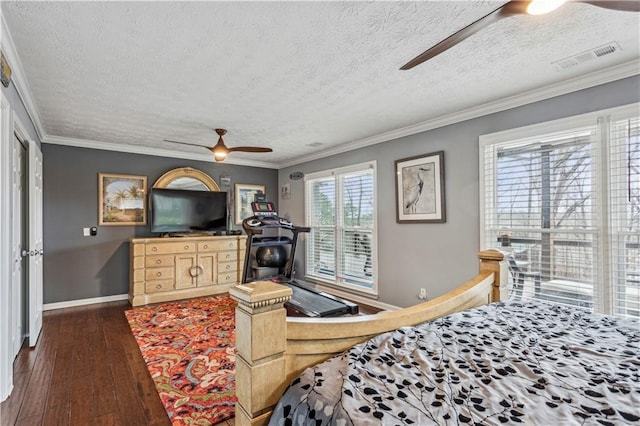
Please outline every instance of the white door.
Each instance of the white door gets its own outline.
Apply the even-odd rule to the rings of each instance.
[[[23,257],[23,250],[26,255],[26,248],[22,238],[23,232],[23,220],[26,212],[23,208],[23,189],[25,147],[15,134],[13,139],[12,196],[12,256],[11,279],[10,291],[11,295],[11,317],[10,321],[11,327],[11,352],[12,358],[16,356],[19,351],[22,344],[23,331],[22,328],[24,314],[22,309],[23,305],[22,299],[23,293],[24,267],[25,257]]]
[[[32,347],[36,345],[42,326],[43,292],[43,253],[42,202],[43,195],[42,154],[40,149],[34,141],[29,140],[29,162],[28,171],[29,193],[29,222],[28,227],[29,255],[29,345]]]

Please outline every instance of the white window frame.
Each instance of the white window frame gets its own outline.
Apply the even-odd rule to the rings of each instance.
[[[487,214],[485,201],[489,194],[496,194],[492,186],[495,182],[495,165],[487,169],[494,173],[491,177],[485,173],[486,163],[484,153],[487,146],[505,142],[536,138],[549,134],[567,131],[581,127],[592,126],[597,123],[600,130],[599,147],[599,163],[593,165],[600,169],[597,182],[599,197],[599,213],[598,234],[600,251],[599,255],[598,276],[596,291],[598,295],[598,305],[594,305],[594,311],[611,315],[613,311],[613,302],[612,293],[615,283],[613,273],[610,267],[610,257],[613,249],[609,236],[611,232],[610,214],[614,213],[609,205],[610,200],[609,187],[609,133],[610,123],[631,116],[637,116],[640,111],[640,103],[626,105],[551,121],[479,136],[479,202],[480,224],[480,249],[493,248],[488,246],[485,231],[487,223]],[[488,183],[484,180],[490,177]]]
[[[344,174],[367,170],[371,168],[373,176],[373,219],[371,253],[371,269],[372,279],[371,288],[362,287],[346,282],[340,278],[341,274],[339,270],[340,266],[339,258],[341,249],[341,239],[339,236],[342,228],[340,224],[343,213],[343,202],[342,197],[337,197],[336,204],[336,224],[335,228],[336,238],[336,250],[335,254],[336,274],[336,279],[332,280],[325,277],[310,274],[306,267],[305,270],[305,279],[309,281],[328,285],[349,292],[362,295],[366,297],[378,297],[378,291],[377,230],[378,226],[377,201],[377,160],[367,162],[313,173],[306,174],[304,179],[305,185],[305,216],[306,226],[311,227],[311,221],[310,217],[311,211],[309,207],[312,195],[308,189],[308,183],[313,180],[330,177],[335,177]],[[305,247],[305,257],[308,261],[310,252],[309,239],[307,239]],[[336,194],[341,194],[341,189],[336,182]]]

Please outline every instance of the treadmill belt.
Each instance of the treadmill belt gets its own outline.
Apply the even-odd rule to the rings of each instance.
[[[291,285],[287,283],[287,286],[292,289],[293,294],[289,303],[295,307],[300,307],[307,311],[318,313],[320,317],[344,312],[346,309],[345,304],[340,302],[323,296],[295,285]]]

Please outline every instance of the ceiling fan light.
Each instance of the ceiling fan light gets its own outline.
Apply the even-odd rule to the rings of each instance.
[[[222,161],[226,158],[227,154],[227,152],[223,150],[214,150],[213,152],[215,161]]]
[[[548,13],[560,7],[567,0],[532,0],[527,7],[527,13],[531,15],[540,15]]]

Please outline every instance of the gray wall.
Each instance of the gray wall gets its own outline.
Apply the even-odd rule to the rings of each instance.
[[[42,144],[44,188],[43,193],[44,224],[44,303],[50,303],[122,294],[127,293],[129,286],[129,238],[150,236],[149,226],[99,226],[98,222],[98,172],[147,176],[147,183],[150,188],[156,179],[168,170],[189,166],[203,171],[219,182],[219,176],[226,173],[231,176],[232,183],[265,184],[267,197],[277,203],[277,170],[141,155],[47,144]],[[97,236],[84,238],[82,228],[98,226],[98,230]]]
[[[303,180],[290,181],[289,174],[294,171],[309,173],[377,159],[378,213],[378,251],[379,301],[398,306],[409,306],[419,302],[417,295],[420,287],[425,287],[429,298],[436,297],[456,287],[477,273],[477,252],[479,248],[479,139],[481,135],[627,104],[640,101],[640,77],[635,76],[607,84],[429,131],[279,170],[279,184],[291,183],[291,199],[280,200],[280,213],[288,216],[296,223],[304,223]],[[443,224],[397,224],[395,214],[394,160],[444,150],[445,160],[446,210],[447,222]],[[299,277],[304,270],[304,249],[298,250],[296,266]]]

